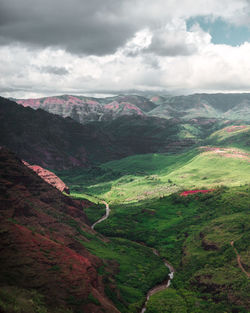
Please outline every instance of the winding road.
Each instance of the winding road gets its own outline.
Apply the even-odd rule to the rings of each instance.
[[[174,273],[175,271],[172,265],[167,262],[166,259],[163,259],[164,265],[169,269],[170,273],[168,274],[169,278],[161,284],[159,284],[155,286],[151,289],[148,292],[146,297],[146,301],[145,301],[141,310],[140,313],[145,313],[147,304],[151,296],[158,292],[168,288],[170,286],[171,282],[171,281],[174,277]],[[106,214],[94,223],[91,227],[93,230],[95,226],[105,220],[109,217],[110,211],[109,205],[107,202],[103,201],[101,202],[106,205]],[[153,253],[157,256],[160,257],[160,256],[159,252],[155,249],[154,248],[152,249],[151,247]]]

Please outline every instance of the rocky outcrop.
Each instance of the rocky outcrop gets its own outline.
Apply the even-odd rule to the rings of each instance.
[[[23,160],[22,162],[28,167],[38,174],[38,175],[48,183],[62,192],[64,192],[68,194],[70,194],[70,191],[68,186],[56,175],[50,171],[41,167],[42,166],[35,165],[31,165],[25,161]]]

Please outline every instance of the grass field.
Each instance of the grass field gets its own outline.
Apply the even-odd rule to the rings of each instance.
[[[247,150],[248,152],[250,149],[250,126],[248,125],[240,125],[236,126],[231,126],[218,130],[208,137],[208,142],[212,144],[220,145],[230,147],[234,147]]]
[[[60,173],[60,177],[68,184],[76,197],[87,196],[88,198],[92,196],[114,203],[134,202],[146,199],[161,197],[181,190],[201,188],[210,189],[220,185],[236,186],[250,182],[249,176],[250,170],[250,156],[246,150],[239,149],[227,150],[220,152],[216,150],[202,150],[198,148],[194,150],[180,155],[156,154],[137,155],[129,157],[116,161],[105,163],[93,171],[83,169],[77,172],[76,176],[74,172],[68,172]]]

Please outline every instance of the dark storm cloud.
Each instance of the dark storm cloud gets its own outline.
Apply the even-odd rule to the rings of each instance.
[[[40,72],[45,73],[53,74],[61,76],[68,74],[69,72],[66,68],[62,67],[50,66],[44,66],[39,68]]]
[[[154,54],[161,56],[186,56],[194,54],[197,50],[195,46],[193,45],[186,45],[182,43],[169,43],[165,44],[160,41],[161,40],[156,40],[151,42],[151,45],[144,51],[156,53]]]
[[[73,53],[86,54],[102,55],[114,52],[119,47],[125,43],[134,33],[137,29],[136,23],[130,20],[125,11],[121,2],[116,0],[47,0],[0,0],[0,44],[4,44],[16,42],[33,45],[41,47],[46,47],[50,46],[63,48]],[[123,2],[126,4],[129,0]]]
[[[197,50],[197,48],[194,43],[191,43],[187,41],[187,32],[183,31],[178,31],[156,30],[153,36],[151,43],[148,48],[145,49],[145,51],[154,53],[155,54],[161,56],[185,56],[194,54]]]

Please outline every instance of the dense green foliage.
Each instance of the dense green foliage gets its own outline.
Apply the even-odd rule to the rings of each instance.
[[[187,313],[186,303],[183,298],[182,296],[178,295],[177,291],[171,288],[170,289],[164,290],[156,294],[151,297],[147,306],[147,312],[150,313]]]
[[[48,312],[45,304],[44,303],[43,298],[40,294],[33,290],[29,291],[22,289],[14,287],[2,287],[0,290],[0,310],[3,310],[3,312],[12,312],[19,313],[23,312],[32,313],[46,313]]]
[[[1,286],[0,291],[0,312],[23,313],[47,313],[51,312],[44,300],[44,296],[39,293],[34,289],[24,289],[12,286],[4,287]],[[53,313],[58,313],[62,312],[67,313],[74,313],[71,309],[63,307],[62,308],[58,307],[59,308],[53,308]]]
[[[220,188],[213,192],[206,194],[198,194],[187,197],[182,197],[176,194],[161,199],[133,204],[112,206],[112,214],[108,220],[96,226],[97,230],[108,236],[117,236],[144,242],[148,245],[157,248],[163,256],[167,258],[174,266],[177,272],[173,281],[174,292],[164,291],[162,295],[170,293],[172,301],[169,305],[160,299],[161,293],[154,296],[151,301],[152,312],[175,312],[170,309],[173,302],[185,303],[181,312],[237,312],[248,312],[244,308],[248,307],[249,284],[246,276],[238,266],[235,253],[229,242],[233,241],[247,270],[250,264],[249,259],[249,233],[250,217],[248,216],[250,192],[249,186],[230,188]],[[157,303],[164,303],[165,311],[155,309]],[[181,297],[181,301],[177,300]]]
[[[92,253],[102,258],[105,264],[104,268],[100,269],[107,287],[106,288],[106,292],[121,312],[137,312],[144,302],[144,295],[149,289],[166,278],[168,274],[168,271],[162,262],[160,258],[154,255],[151,249],[140,244],[123,238],[112,238],[108,241],[104,242],[97,238],[88,236],[89,242],[80,242]],[[116,292],[113,292],[108,286],[115,283]],[[112,272],[112,268],[116,268],[116,270]]]

